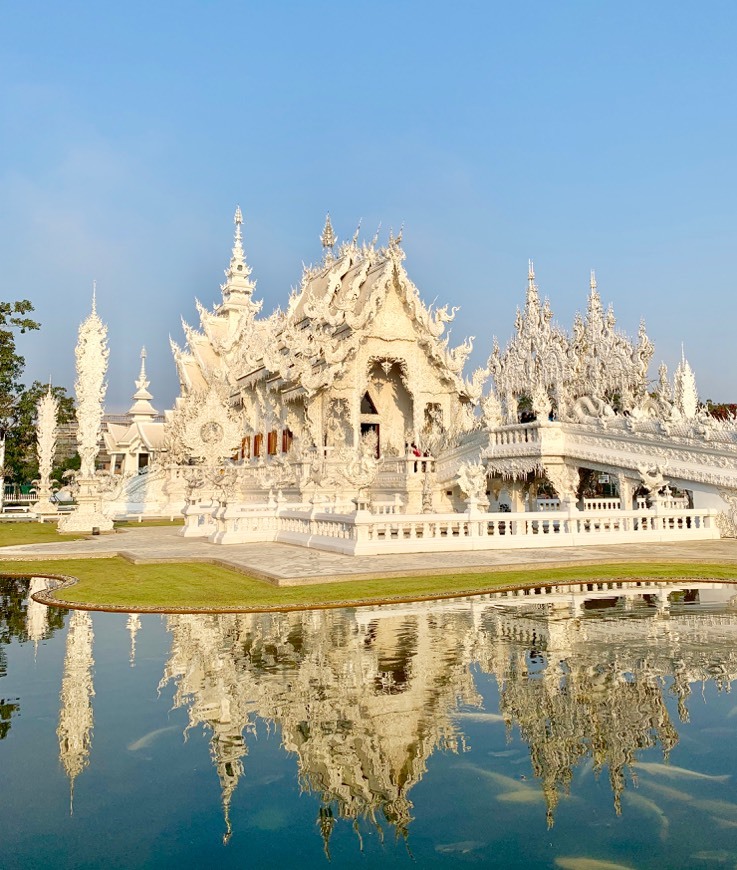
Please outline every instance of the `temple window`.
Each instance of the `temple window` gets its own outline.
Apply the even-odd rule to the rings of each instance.
[[[272,456],[277,454],[278,434],[276,430],[273,430],[268,433],[267,445],[268,455]]]
[[[251,440],[250,436],[245,436],[247,437],[242,438],[241,445],[241,458],[244,459],[250,458],[251,454]]]
[[[361,401],[360,412],[362,414],[368,414],[375,415],[378,413],[374,404],[367,390]]]
[[[263,435],[260,433],[254,436],[253,453],[254,457],[261,457],[262,453]]]
[[[293,441],[293,433],[289,428],[285,428],[287,429],[282,430],[282,453],[287,453],[290,451]]]

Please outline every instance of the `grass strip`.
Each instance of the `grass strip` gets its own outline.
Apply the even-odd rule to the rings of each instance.
[[[13,546],[27,544],[54,542],[83,539],[88,535],[80,534],[59,535],[55,523],[33,522],[0,522],[0,546]]]
[[[77,540],[87,538],[90,534],[59,534],[56,527],[56,523],[20,522],[0,522],[0,547],[7,546]],[[133,529],[149,527],[176,526],[183,526],[183,518],[175,518],[174,520],[164,519],[152,519],[144,520],[140,523],[136,520],[129,520],[115,521],[114,525],[115,529]]]
[[[477,593],[503,586],[537,585],[563,582],[620,579],[737,579],[737,565],[716,563],[625,563],[555,568],[502,570],[485,573],[465,573],[373,579],[361,579],[296,587],[275,587],[224,567],[198,563],[173,563],[133,565],[118,556],[109,559],[18,562],[0,562],[1,573],[63,574],[78,578],[78,584],[59,591],[60,601],[102,608],[194,610],[245,610],[306,608],[344,604],[374,603],[396,599],[407,600]]]

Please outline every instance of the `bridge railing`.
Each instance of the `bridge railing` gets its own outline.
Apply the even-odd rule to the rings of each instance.
[[[339,511],[333,506],[272,504],[243,507],[196,505],[185,511],[185,535],[208,536],[215,543],[237,543],[260,541],[280,541],[339,552],[365,555],[398,552],[446,552],[473,550],[539,548],[606,544],[711,539],[719,538],[715,511],[708,509],[597,510],[580,511],[574,508],[564,510],[514,513],[488,513],[476,510],[459,513],[410,514],[392,513],[373,514],[366,510]]]

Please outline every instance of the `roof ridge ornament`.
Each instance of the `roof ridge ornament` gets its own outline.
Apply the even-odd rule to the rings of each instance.
[[[355,248],[357,245],[359,236],[362,223],[362,218],[360,218],[357,226],[351,241],[351,243]]]
[[[145,362],[147,355],[145,346],[143,346],[140,353],[141,365],[138,379],[135,382],[138,389],[144,389],[148,387],[150,383],[146,377]]]
[[[240,308],[247,307],[251,301],[252,294],[255,289],[255,282],[250,280],[251,270],[246,261],[242,241],[242,231],[243,217],[241,209],[238,204],[233,218],[235,227],[233,244],[229,268],[225,271],[226,281],[221,287],[223,298],[223,305],[227,308]]]
[[[143,421],[154,418],[158,415],[158,411],[151,405],[152,394],[147,389],[150,383],[147,377],[145,366],[145,362],[147,355],[145,345],[141,350],[140,354],[141,364],[139,375],[135,382],[137,389],[132,398],[135,400],[127,413],[135,420],[139,420]]]
[[[382,226],[382,222],[379,222],[377,229],[373,238],[371,242],[371,248],[375,248],[378,242],[379,237]]]
[[[337,242],[337,237],[333,229],[329,211],[326,215],[324,227],[320,239],[321,244],[325,251],[332,253],[332,250]]]

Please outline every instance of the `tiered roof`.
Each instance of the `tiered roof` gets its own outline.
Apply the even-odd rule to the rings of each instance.
[[[255,283],[246,277],[245,285],[237,269],[244,263],[238,210],[236,214],[236,237],[227,282],[223,287],[223,303],[208,311],[198,303],[200,330],[184,325],[187,347],[186,351],[172,344],[184,392],[204,389],[213,377],[226,380],[234,387],[265,379],[276,380],[311,395],[332,384],[343,363],[355,354],[362,338],[369,332],[389,293],[395,290],[416,330],[417,341],[448,382],[463,392],[466,387],[460,373],[472,348],[472,338],[453,349],[442,335],[458,309],[426,307],[404,269],[401,236],[390,236],[387,246],[378,246],[376,237],[369,243],[359,243],[358,235],[338,245],[329,217],[321,238],[325,255],[319,264],[305,268],[299,289],[291,295],[286,313],[278,310],[268,318],[257,319],[263,303],[251,300]]]

